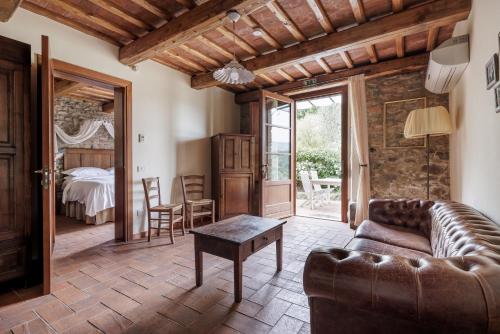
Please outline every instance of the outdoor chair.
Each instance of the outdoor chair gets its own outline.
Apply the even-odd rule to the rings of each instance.
[[[311,205],[309,206],[313,211],[316,205],[322,205],[323,200],[325,192],[323,189],[315,190],[311,181],[310,177],[309,172],[305,171],[300,171],[299,173],[303,187],[307,197],[307,199],[301,206]]]

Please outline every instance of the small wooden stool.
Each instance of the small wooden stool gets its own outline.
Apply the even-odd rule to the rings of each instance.
[[[184,217],[185,215],[183,204],[161,204],[161,194],[160,192],[159,177],[152,178],[142,179],[146,200],[148,219],[148,242],[151,241],[151,229],[156,227],[158,238],[160,235],[160,231],[164,223],[169,225],[168,227],[162,229],[169,229],[171,242],[174,244],[174,224],[180,221],[182,229],[182,235],[185,235]],[[158,205],[152,206],[150,201],[157,199]],[[157,226],[153,228],[152,224],[153,220],[157,222]],[[157,214],[159,218],[152,218],[153,213]]]

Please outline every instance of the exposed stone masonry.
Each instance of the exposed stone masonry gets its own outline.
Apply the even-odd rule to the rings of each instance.
[[[67,133],[72,135],[78,132],[83,121],[89,119],[106,119],[114,123],[114,117],[113,113],[103,113],[101,105],[96,102],[65,97],[59,97],[55,99],[54,118],[55,123],[59,126]],[[101,127],[92,138],[78,145],[69,145],[64,143],[58,139],[58,145],[59,151],[67,147],[76,148],[114,149],[114,140],[109,134],[105,128]],[[60,185],[61,179],[61,173],[63,169],[63,158],[56,159],[56,183]]]
[[[448,94],[436,95],[427,91],[424,86],[426,71],[411,73],[379,78],[367,81],[367,100],[370,156],[370,170],[372,198],[426,198],[426,147],[384,148],[384,133],[383,129],[384,109],[385,102],[427,97],[427,107],[442,105],[448,109]],[[430,138],[431,160],[431,199],[449,199],[450,194],[449,183],[449,148],[448,135]],[[388,118],[388,146],[408,146],[409,141],[401,137],[408,111],[412,109],[412,103],[419,107],[421,102],[400,103],[390,106]],[[402,109],[400,115],[397,109],[398,104]],[[419,144],[413,140],[412,145]]]

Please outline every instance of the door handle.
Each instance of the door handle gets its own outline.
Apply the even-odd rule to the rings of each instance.
[[[268,165],[266,164],[264,165],[262,165],[261,170],[262,175],[262,179],[266,180],[268,175]]]
[[[40,183],[44,189],[48,189],[50,184],[51,184],[52,178],[52,173],[49,167],[43,167],[43,168],[39,170],[35,170],[34,173],[39,174],[41,174],[42,178]]]

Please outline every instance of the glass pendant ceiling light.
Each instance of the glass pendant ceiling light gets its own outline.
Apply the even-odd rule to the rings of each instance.
[[[241,84],[245,84],[251,82],[255,79],[255,75],[250,71],[248,70],[236,60],[235,54],[233,50],[233,59],[223,67],[216,70],[213,74],[214,79],[222,83],[236,85]],[[230,10],[227,14],[228,19],[233,22],[233,42],[235,42],[236,35],[235,32],[235,23],[239,20],[241,16],[238,12],[234,10]]]

